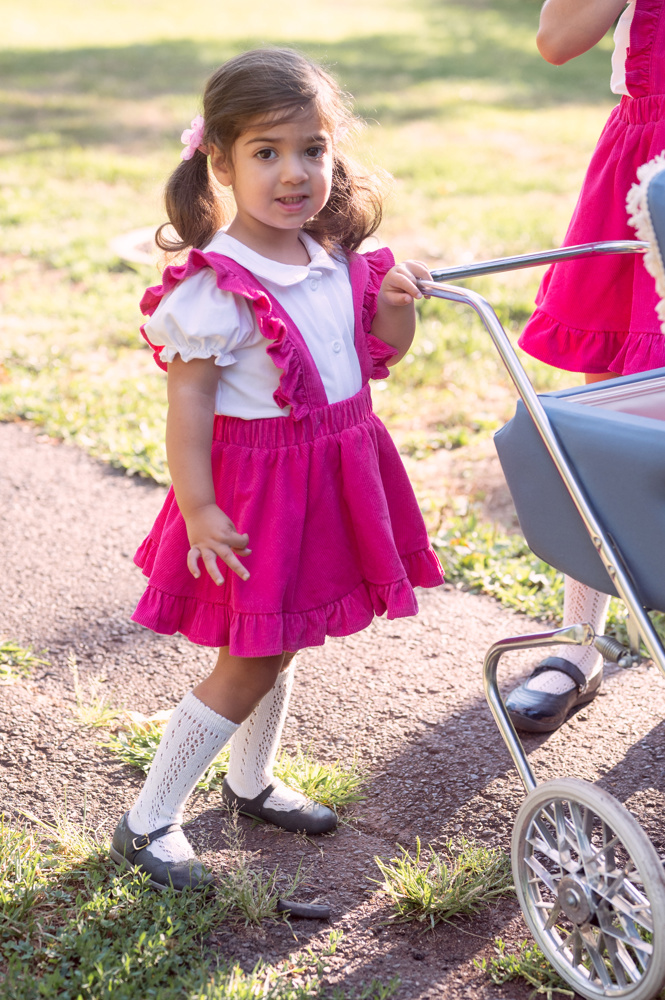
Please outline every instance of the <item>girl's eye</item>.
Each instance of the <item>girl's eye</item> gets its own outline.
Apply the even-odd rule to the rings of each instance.
[[[265,148],[257,151],[256,154],[257,158],[264,160],[272,159],[276,155],[275,151],[269,148]]]
[[[324,155],[326,151],[324,147],[320,146],[315,146],[307,148],[305,155],[309,158],[320,158]]]

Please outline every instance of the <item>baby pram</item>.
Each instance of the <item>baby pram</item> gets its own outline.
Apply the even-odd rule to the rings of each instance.
[[[650,249],[647,242],[623,241],[568,248],[433,272],[433,281],[419,284],[428,295],[471,305],[485,325],[521,397],[515,418],[495,435],[496,446],[525,536],[532,550],[558,569],[595,588],[624,599],[632,623],[630,649],[611,637],[596,636],[587,623],[549,632],[503,639],[490,647],[483,667],[487,700],[528,794],[514,822],[511,857],[517,894],[527,924],[548,960],[577,993],[585,997],[651,1000],[665,984],[665,874],[658,853],[631,813],[604,789],[572,777],[538,783],[496,686],[498,662],[505,652],[564,643],[594,645],[606,659],[628,667],[638,659],[639,638],[656,664],[665,674],[665,652],[646,609],[665,610],[665,368],[576,389],[537,396],[491,305],[474,291],[442,282],[600,253],[635,253]],[[664,232],[665,228],[665,170],[650,187],[658,193]]]

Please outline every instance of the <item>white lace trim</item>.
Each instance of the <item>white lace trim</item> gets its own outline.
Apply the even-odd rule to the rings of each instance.
[[[665,335],[665,272],[665,267],[656,234],[654,230],[648,204],[648,191],[651,180],[665,168],[665,153],[660,153],[656,157],[639,167],[637,171],[638,182],[632,185],[627,195],[626,206],[629,216],[629,224],[636,229],[636,233],[639,239],[650,243],[650,248],[644,255],[644,266],[655,279],[656,291],[660,299],[656,311],[661,324],[661,330]]]

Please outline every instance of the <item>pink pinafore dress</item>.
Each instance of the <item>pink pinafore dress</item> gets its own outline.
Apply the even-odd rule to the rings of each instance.
[[[270,358],[282,372],[274,398],[281,407],[291,407],[288,417],[246,420],[216,415],[211,460],[217,503],[242,533],[248,532],[252,554],[242,560],[252,575],[246,582],[227,570],[224,584],[217,588],[204,569],[197,580],[186,569],[189,542],[172,487],[153,527],[134,558],[150,581],[132,617],[137,622],[162,634],[181,633],[197,644],[229,648],[232,656],[267,656],[323,644],[326,636],[345,636],[364,629],[376,614],[395,618],[417,614],[414,586],[433,587],[444,581],[441,566],[431,547],[419,507],[394,443],[372,409],[368,379],[388,376],[385,362],[396,352],[369,333],[383,276],[394,262],[385,248],[366,255],[351,254],[349,264],[355,315],[355,343],[362,375],[363,388],[353,397],[331,404],[305,341],[286,312],[250,272],[226,256],[194,250],[184,266],[165,269],[162,286],[148,290],[141,304],[143,312],[151,315],[166,292],[201,268],[212,267],[219,287],[245,297],[251,303]]]
[[[657,300],[653,278],[646,272],[640,255],[618,255],[558,263],[547,270],[536,298],[537,307],[518,342],[526,352],[558,368],[589,374],[611,372],[625,375],[665,366],[665,343],[655,311]],[[634,229],[627,224],[626,195],[636,179],[637,168],[665,149],[665,7],[662,0],[637,0],[631,27],[625,71],[628,92],[612,112],[598,141],[563,245],[609,240],[636,239]]]

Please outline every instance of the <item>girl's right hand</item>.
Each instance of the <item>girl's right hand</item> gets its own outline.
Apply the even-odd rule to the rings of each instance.
[[[190,547],[187,557],[187,567],[195,578],[200,578],[199,558],[201,558],[209,575],[218,587],[225,581],[219,568],[218,559],[220,559],[243,580],[248,580],[250,573],[239,560],[238,556],[248,556],[251,552],[248,546],[248,534],[238,534],[233,523],[216,504],[210,504],[197,510],[185,519]]]

